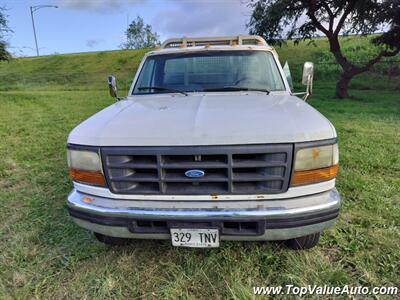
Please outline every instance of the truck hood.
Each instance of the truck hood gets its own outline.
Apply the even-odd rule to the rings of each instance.
[[[188,96],[167,94],[136,96],[117,102],[94,115],[77,126],[70,134],[68,143],[98,146],[154,146],[199,145],[251,144],[301,142],[328,139],[336,137],[335,129],[328,120],[312,107],[298,98],[285,93],[265,95],[265,93],[253,92],[239,93],[214,93],[192,94]]]

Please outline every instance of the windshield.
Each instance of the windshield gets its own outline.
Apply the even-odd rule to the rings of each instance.
[[[182,92],[218,91],[247,90],[256,90],[275,91],[286,90],[273,56],[270,52],[262,51],[236,51],[206,51],[191,53],[170,54],[149,56],[146,60],[134,87],[133,94],[148,94]]]

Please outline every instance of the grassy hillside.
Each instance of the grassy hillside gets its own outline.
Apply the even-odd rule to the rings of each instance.
[[[54,55],[40,57],[20,58],[12,61],[0,63],[0,90],[16,90],[25,89],[48,90],[76,90],[105,89],[106,76],[111,73],[117,76],[121,91],[127,89],[143,56],[149,49],[127,50]],[[336,64],[333,57],[329,51],[327,39],[320,38],[311,43],[305,41],[296,46],[291,42],[281,47],[275,47],[283,64],[287,60],[290,64],[295,81],[300,81],[302,65],[305,61],[313,61],[316,65],[316,84],[327,88],[325,80],[329,80],[329,86],[337,78],[340,69]],[[383,85],[387,88],[395,89],[400,88],[400,63],[381,63],[370,73],[362,76],[353,82],[353,87],[362,89],[379,88]],[[371,37],[342,37],[341,43],[346,55],[354,61],[364,61],[379,50],[368,42]],[[391,74],[389,81],[385,77],[382,81],[383,74]],[[366,78],[374,80],[366,84]]]
[[[130,81],[134,74],[143,56],[150,49],[141,49],[139,50],[129,50],[65,54],[13,59],[10,63],[4,62],[0,63],[0,89],[49,89],[93,89],[105,85],[107,74],[115,74],[122,82],[126,79]]]

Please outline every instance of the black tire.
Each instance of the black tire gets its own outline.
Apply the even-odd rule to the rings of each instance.
[[[130,243],[130,239],[124,238],[114,237],[105,235],[98,233],[95,232],[94,234],[97,240],[105,244],[113,246],[121,246],[126,245]]]
[[[318,244],[320,236],[320,231],[316,233],[312,234],[292,239],[286,240],[285,243],[288,247],[294,250],[301,250],[308,249],[312,248]]]

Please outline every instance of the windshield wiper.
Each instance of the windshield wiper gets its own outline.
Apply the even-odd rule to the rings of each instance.
[[[265,92],[269,95],[270,91],[266,89],[252,88],[248,87],[230,86],[222,86],[224,87],[219,87],[207,88],[203,90],[206,91],[256,91]]]
[[[147,86],[143,87],[138,87],[138,90],[147,90],[151,89],[160,90],[170,91],[171,92],[185,94],[183,95],[188,96],[188,94],[186,92],[176,89],[166,87],[156,86]]]

